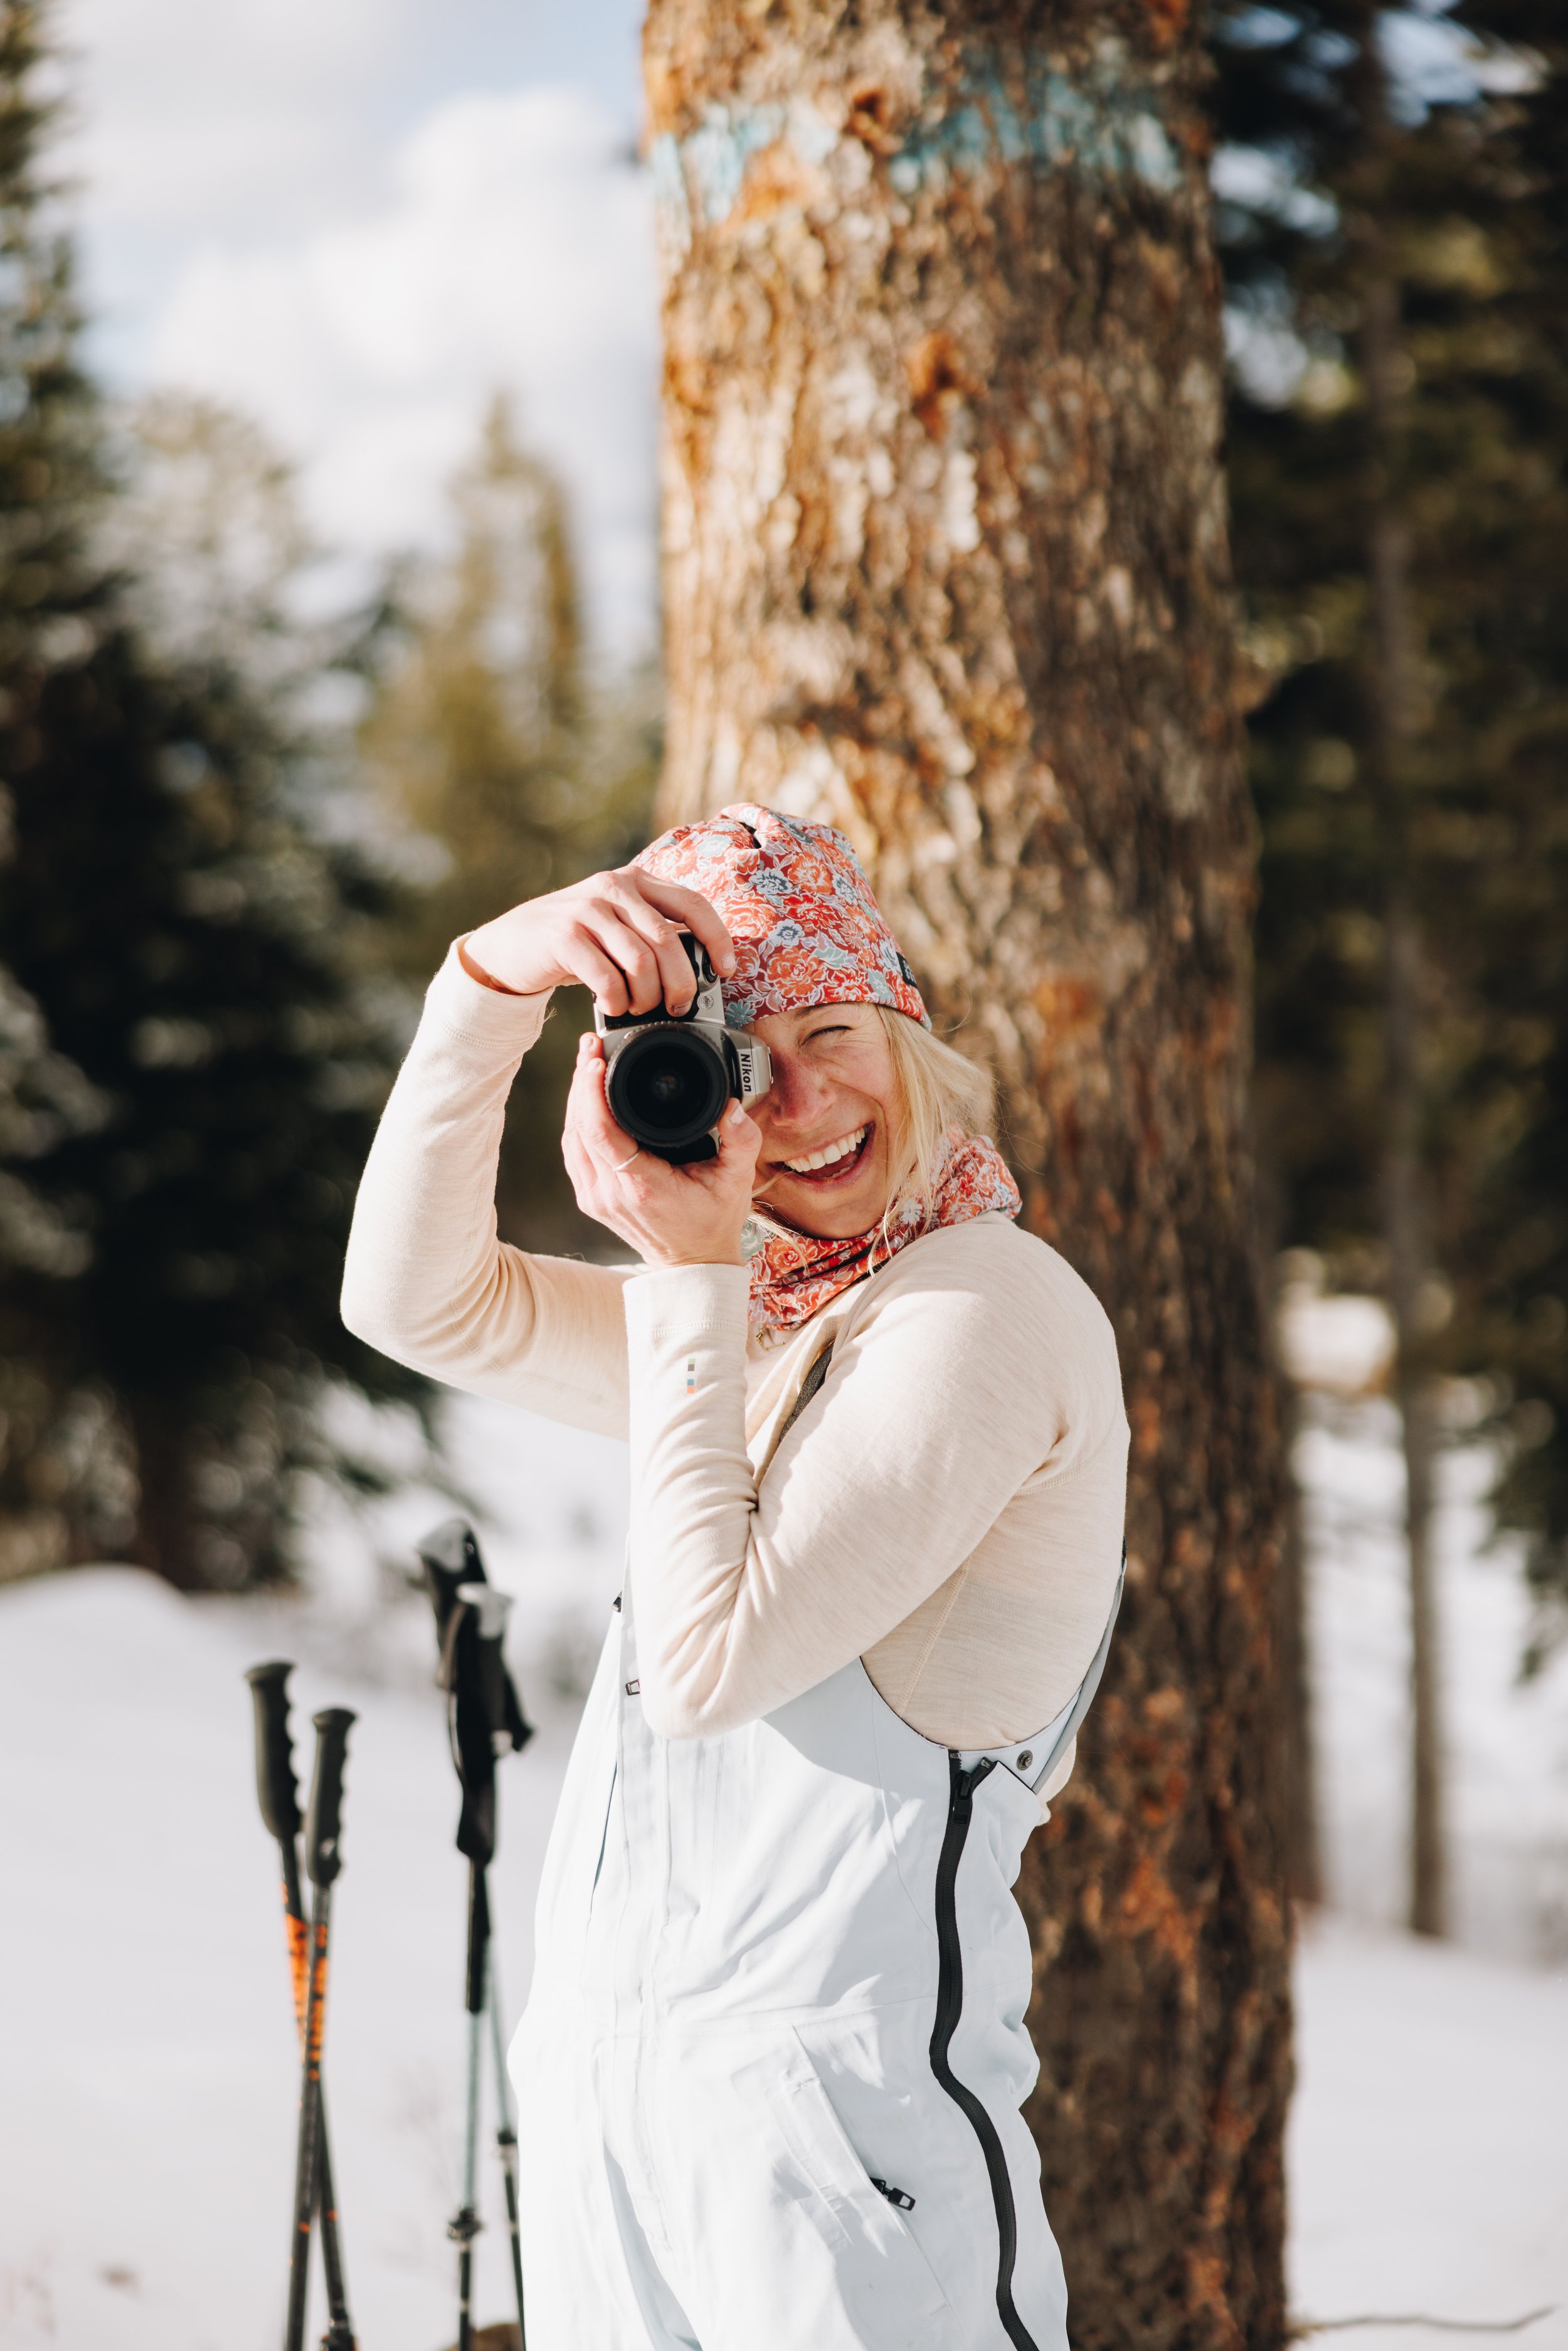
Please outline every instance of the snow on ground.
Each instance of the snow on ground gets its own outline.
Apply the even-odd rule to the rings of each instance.
[[[1519,1680],[1531,1610],[1515,1541],[1489,1542],[1485,1497],[1494,1468],[1484,1447],[1458,1443],[1440,1458],[1435,1546],[1453,1935],[1469,1947],[1500,1956],[1551,1962],[1568,1960],[1568,1647],[1527,1684]],[[1408,1796],[1408,1609],[1401,1531],[1404,1487],[1394,1409],[1385,1399],[1311,1399],[1296,1457],[1305,1499],[1310,1564],[1309,1636],[1328,1897],[1335,1907],[1368,1920],[1394,1925],[1404,1917],[1407,1896],[1406,1838]]]
[[[271,1654],[296,1656],[297,1754],[308,1747],[308,1714],[327,1701],[354,1706],[328,2034],[333,2132],[353,2312],[365,2351],[434,2351],[453,2338],[452,2256],[444,2224],[456,2200],[464,1881],[427,1610],[393,1569],[449,1500],[414,1492],[381,1510],[370,1532],[322,1504],[309,1530],[316,1571],[305,1602],[183,1601],[134,1570],[89,1570],[0,1592],[0,1880],[13,1894],[0,1950],[0,2351],[273,2351],[281,2326],[294,2124],[292,2027],[271,1846],[255,1813],[246,1666]],[[1533,2351],[1568,2351],[1568,1977],[1326,1917],[1303,1938],[1299,1966],[1301,2085],[1291,2127],[1294,2306],[1313,2320],[1375,2312],[1498,2319],[1553,2301],[1559,2311],[1521,2338]],[[491,1406],[465,1405],[453,1417],[455,1479],[489,1509],[486,1549],[494,1576],[517,1594],[513,1653],[539,1736],[504,1770],[497,1914],[504,1983],[514,2010],[527,1983],[531,1895],[590,1656],[617,1583],[626,1502],[624,1451]],[[1334,1887],[1371,1918],[1396,1916],[1403,1666],[1396,1576],[1386,1557],[1389,1453],[1375,1410],[1317,1416],[1302,1444],[1313,1483],[1314,1613]],[[1464,1912],[1479,1940],[1521,1952],[1563,1949],[1535,1876],[1562,1830],[1563,1682],[1511,1689],[1520,1613],[1510,1564],[1475,1558],[1475,1465],[1459,1458],[1443,1522]],[[479,2255],[479,2315],[503,2317],[508,2291],[493,2158]],[[1376,2351],[1424,2339],[1382,2328],[1353,2338]],[[1489,1839],[1507,1848],[1489,1895]]]
[[[1292,2308],[1315,2321],[1375,2314],[1496,2322],[1555,2304],[1555,2311],[1518,2338],[1531,2351],[1565,2351],[1568,2327],[1568,1980],[1322,1915],[1302,1933],[1297,1966],[1299,2083],[1290,2126]],[[1354,2351],[1409,2351],[1436,2335],[1385,2327],[1356,2329]]]
[[[453,2255],[444,2227],[458,2199],[465,1868],[453,1847],[457,1806],[427,1604],[377,1564],[452,1509],[441,1496],[407,1494],[377,1514],[376,1539],[325,1508],[311,1531],[318,1598],[309,1604],[181,1599],[135,1570],[92,1569],[0,1592],[0,1881],[13,1892],[0,1952],[0,2347],[18,2351],[272,2351],[281,2335],[296,2105],[291,2015],[273,1846],[256,1815],[246,1666],[270,1656],[295,1657],[295,1765],[308,1780],[313,1709],[346,1702],[361,1716],[350,1735],[328,2030],[332,2133],[352,2310],[366,2351],[435,2351],[454,2335]],[[492,1885],[503,1988],[515,2011],[530,1971],[532,1894],[591,1654],[618,1584],[625,1512],[625,1449],[482,1405],[465,1412],[453,1434],[457,1482],[507,1497],[485,1536],[491,1575],[517,1594],[516,1656],[537,1738],[501,1774],[502,1854]],[[486,2320],[506,2315],[509,2277],[495,2176],[488,2178],[491,2224],[478,2243],[478,2308]]]

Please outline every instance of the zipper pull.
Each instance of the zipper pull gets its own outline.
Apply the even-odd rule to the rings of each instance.
[[[905,2191],[891,2185],[880,2178],[871,2177],[871,2185],[892,2205],[904,2212],[915,2210],[916,2199]]]

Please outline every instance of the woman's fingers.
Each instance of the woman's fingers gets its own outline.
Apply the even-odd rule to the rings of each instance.
[[[648,874],[637,866],[626,869],[640,894],[653,905],[692,932],[706,948],[716,970],[727,976],[734,969],[735,954],[730,934],[714,905],[698,893]]]
[[[635,1008],[653,1010],[662,1002],[672,1013],[682,1014],[688,1009],[695,995],[695,976],[680,931],[675,923],[643,895],[626,873],[617,875],[618,904],[624,922],[650,945],[658,969],[658,995],[650,1005],[638,1004]]]
[[[559,949],[561,964],[571,978],[589,987],[599,1008],[611,1017],[622,1016],[631,1008],[624,974],[592,929],[580,923],[573,923],[561,940]]]
[[[726,1176],[744,1173],[747,1202],[762,1139],[760,1127],[752,1120],[740,1100],[731,1100],[718,1127],[718,1165]]]
[[[664,984],[658,956],[652,943],[630,925],[617,902],[607,898],[580,908],[563,946],[563,958],[575,976],[591,986],[599,1008],[611,1017],[653,1011],[661,1001]]]
[[[652,1012],[663,1002],[677,1012],[688,1008],[695,986],[679,930],[687,929],[705,945],[716,970],[726,975],[734,969],[734,950],[727,928],[708,900],[681,885],[664,883],[632,866],[600,874],[517,906],[470,934],[465,946],[472,965],[502,987],[521,994],[544,993],[569,979],[590,987],[602,1010],[613,1016]]]
[[[562,1134],[562,1157],[579,1207],[587,1214],[593,1214],[597,1196],[595,1190],[596,1172],[581,1143],[570,1126],[566,1125]]]
[[[636,1144],[612,1118],[606,1100],[603,1050],[597,1039],[587,1035],[581,1040],[568,1101],[567,1125],[596,1168],[611,1172],[637,1150]]]

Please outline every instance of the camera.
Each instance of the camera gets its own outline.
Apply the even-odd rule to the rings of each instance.
[[[608,1106],[618,1124],[643,1149],[674,1165],[699,1162],[717,1156],[716,1128],[731,1098],[753,1098],[767,1092],[773,1078],[768,1048],[747,1032],[726,1025],[721,985],[705,948],[692,935],[683,933],[680,940],[695,975],[696,992],[689,1010],[676,1016],[662,1006],[655,1012],[607,1016],[595,1008],[595,1027],[605,1046]]]

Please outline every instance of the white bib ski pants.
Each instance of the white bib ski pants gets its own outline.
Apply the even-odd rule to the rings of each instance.
[[[1029,1935],[1010,1890],[1040,1810],[1035,1790],[1078,1727],[1103,1667],[1111,1626],[1075,1699],[1037,1739],[987,1752],[954,1754],[917,1734],[885,1705],[858,1661],[769,1716],[719,1737],[666,1741],[645,1725],[629,1601],[607,1640],[567,1776],[540,1888],[535,1984],[510,2056],[519,2105],[522,2228],[530,2351],[1066,2351],[1064,2276],[1041,2204],[1037,2151],[1018,2111],[1039,2070],[1023,2019],[1032,1980]]]

